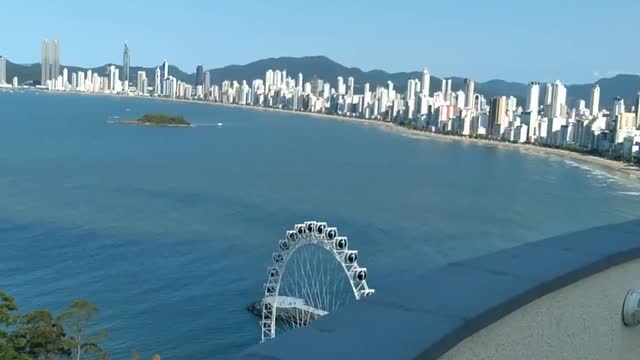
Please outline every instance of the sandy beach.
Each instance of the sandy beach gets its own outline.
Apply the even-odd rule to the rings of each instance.
[[[96,93],[73,93],[73,94],[93,96],[124,97],[132,97],[153,100],[203,104],[217,106],[240,108],[255,111],[279,112],[332,120],[345,121],[377,127],[382,130],[414,138],[434,140],[438,141],[457,142],[495,147],[530,153],[554,156],[594,166],[622,179],[635,181],[640,180],[640,167],[633,165],[593,156],[560,149],[547,148],[529,144],[518,144],[492,141],[440,134],[410,129],[388,122],[336,115],[296,111],[236,104],[220,103],[197,100],[175,99],[170,99],[142,96],[133,96]],[[64,92],[40,91],[47,94],[69,94]]]

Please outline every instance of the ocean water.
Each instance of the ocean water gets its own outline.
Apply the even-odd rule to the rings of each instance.
[[[406,275],[457,260],[575,230],[638,218],[640,211],[640,187],[595,168],[564,159],[493,147],[412,138],[382,131],[375,126],[282,113],[142,99],[71,95],[0,92],[0,289],[14,295],[25,311],[43,307],[58,311],[74,298],[84,298],[100,306],[99,324],[111,333],[105,345],[115,359],[126,359],[135,347],[144,359],[157,352],[170,359],[221,359],[260,341],[257,319],[244,308],[261,297],[270,257],[283,233],[295,223],[310,219],[324,220],[337,226],[360,253],[360,264],[369,268],[369,283],[379,291]],[[148,111],[179,114],[202,126],[188,129],[139,127],[109,124],[110,119],[132,119]]]

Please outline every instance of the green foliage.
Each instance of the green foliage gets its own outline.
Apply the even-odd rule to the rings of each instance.
[[[88,328],[90,328],[92,319],[99,314],[98,308],[94,305],[84,300],[75,300],[70,304],[69,309],[60,314],[56,319],[68,330],[68,335],[65,341],[65,345],[72,350],[74,359],[80,360],[83,354],[87,357],[101,359],[108,358],[107,353],[97,344],[107,338],[107,332],[88,333]]]
[[[181,116],[175,116],[163,114],[146,114],[137,120],[138,123],[156,125],[180,125],[187,126],[191,124],[183,117]]]
[[[72,302],[68,310],[55,317],[47,310],[37,310],[30,313],[18,314],[18,307],[13,298],[3,292],[0,292],[0,360],[53,360],[63,358],[69,358],[73,355],[75,360],[97,358],[104,359],[108,358],[107,353],[99,346],[99,342],[106,338],[106,332],[94,333],[87,333],[87,328],[91,326],[91,320],[99,313],[96,306],[84,300],[77,300]]]

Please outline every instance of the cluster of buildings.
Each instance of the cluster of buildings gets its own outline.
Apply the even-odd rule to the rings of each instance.
[[[124,45],[122,70],[114,65],[109,66],[103,74],[90,71],[69,74],[65,67],[60,73],[59,41],[44,40],[42,47],[42,85],[50,90],[105,93],[195,100],[252,106],[277,108],[285,110],[324,113],[390,122],[424,131],[521,143],[529,143],[587,151],[615,153],[628,160],[635,158],[640,148],[640,92],[633,106],[626,107],[622,98],[617,98],[611,111],[600,108],[600,88],[594,84],[589,102],[578,100],[572,108],[567,103],[567,89],[560,81],[544,84],[529,82],[526,104],[519,104],[514,96],[501,96],[488,99],[476,92],[474,80],[466,79],[462,88],[454,90],[451,78],[440,81],[440,87],[433,91],[430,74],[426,68],[419,78],[407,80],[406,91],[398,92],[393,82],[372,88],[368,82],[359,88],[354,77],[338,77],[333,83],[316,77],[306,80],[301,72],[292,78],[286,70],[268,70],[263,79],[242,82],[225,80],[219,85],[212,83],[211,73],[198,64],[193,83],[184,82],[171,75],[169,65],[166,59],[156,70],[151,83],[145,71],[139,71],[134,79],[130,79],[130,57],[128,44]],[[0,84],[6,83],[6,62],[0,56]]]

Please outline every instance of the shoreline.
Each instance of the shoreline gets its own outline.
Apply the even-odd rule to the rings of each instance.
[[[640,180],[640,167],[630,164],[607,159],[587,154],[579,153],[557,148],[550,148],[529,144],[503,142],[435,133],[406,128],[390,122],[330,114],[307,112],[247,105],[213,102],[201,100],[171,99],[146,96],[135,96],[115,94],[68,92],[41,90],[40,92],[47,94],[98,96],[103,96],[121,98],[129,98],[209,105],[244,109],[248,110],[286,113],[331,120],[336,120],[374,126],[381,130],[418,139],[430,139],[439,141],[488,146],[505,149],[516,150],[524,153],[554,156],[566,160],[574,160],[583,164],[592,165],[605,170],[612,171],[616,176],[625,180]]]

